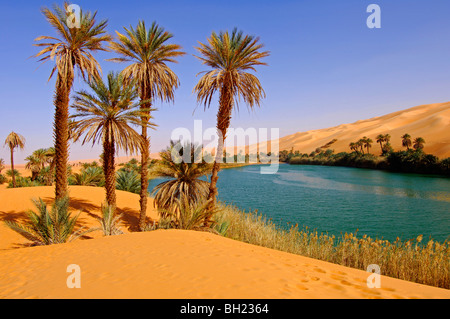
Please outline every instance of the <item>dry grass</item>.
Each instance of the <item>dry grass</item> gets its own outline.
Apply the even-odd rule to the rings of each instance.
[[[245,242],[300,255],[359,269],[366,270],[368,265],[373,264],[379,265],[383,275],[414,282],[443,288],[450,289],[450,242],[439,243],[432,240],[425,244],[421,243],[422,235],[413,240],[390,242],[386,240],[373,239],[365,235],[359,238],[354,234],[344,234],[337,238],[333,235],[323,234],[307,228],[299,229],[297,225],[293,226],[288,230],[284,230],[278,227],[270,220],[257,213],[245,213],[234,207],[223,205],[221,210],[215,216],[216,224],[215,228],[222,236]]]

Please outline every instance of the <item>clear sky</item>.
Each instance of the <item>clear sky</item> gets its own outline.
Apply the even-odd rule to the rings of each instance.
[[[75,0],[85,10],[98,11],[98,18],[108,20],[108,32],[122,31],[124,26],[135,26],[140,18],[150,24],[153,20],[175,35],[171,42],[179,43],[188,54],[171,67],[180,78],[181,85],[176,93],[176,101],[172,104],[156,103],[155,121],[160,127],[151,134],[152,152],[160,151],[168,144],[172,130],[178,127],[193,129],[194,119],[203,120],[203,127],[215,127],[217,99],[207,111],[196,104],[196,98],[192,91],[198,79],[195,74],[206,69],[193,55],[198,41],[204,42],[212,31],[230,30],[235,26],[247,33],[258,36],[272,54],[266,60],[268,66],[259,67],[257,72],[267,95],[260,108],[250,113],[242,104],[239,113],[233,114],[232,127],[280,128],[280,136],[313,129],[319,129],[381,115],[418,105],[450,101],[450,0],[319,0],[275,1],[256,0],[202,1],[153,1]],[[32,45],[34,39],[41,35],[56,36],[39,9],[57,3],[62,6],[62,1],[1,1],[0,37],[1,41],[0,57],[1,69],[0,81],[1,110],[0,139],[2,144],[8,133],[13,130],[25,136],[27,142],[25,150],[15,152],[18,164],[35,149],[52,145],[54,79],[47,81],[52,66],[50,62],[38,67],[37,59],[28,58],[39,51]],[[71,160],[98,157],[101,148],[77,144],[71,146]],[[373,2],[381,7],[381,29],[368,29],[366,7]],[[96,54],[105,75],[110,70],[120,71],[125,65],[104,61],[116,55],[112,53]],[[9,165],[9,151],[0,146],[0,156]],[[76,80],[75,90],[85,87],[81,80]]]

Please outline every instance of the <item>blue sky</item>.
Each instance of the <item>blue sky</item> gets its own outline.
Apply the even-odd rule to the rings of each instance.
[[[207,112],[197,105],[192,90],[198,80],[197,73],[206,69],[193,55],[198,41],[204,42],[212,31],[230,30],[235,26],[247,33],[258,36],[272,54],[266,60],[268,66],[260,67],[257,72],[267,96],[260,108],[250,113],[242,104],[239,113],[233,114],[232,127],[280,128],[280,136],[313,129],[319,129],[381,115],[417,105],[450,101],[450,2],[446,0],[373,0],[245,1],[112,1],[74,0],[85,10],[98,11],[99,19],[108,19],[108,32],[122,31],[124,26],[136,25],[140,18],[150,24],[153,20],[175,35],[172,41],[181,45],[187,54],[172,66],[181,81],[174,104],[156,103],[155,122],[160,126],[152,134],[152,152],[158,152],[168,144],[172,130],[178,127],[193,129],[194,120],[203,120],[203,127],[215,127],[216,101]],[[40,12],[40,7],[63,1],[3,1],[1,5],[0,36],[2,46],[0,52],[1,73],[0,78],[1,113],[0,138],[2,142],[12,129],[26,137],[26,150],[16,152],[17,163],[21,163],[34,149],[52,146],[52,138],[54,79],[47,81],[52,65],[48,63],[40,66],[36,59],[30,57],[39,50],[31,45],[37,36],[55,34]],[[370,29],[366,26],[367,6],[372,3],[381,6],[382,29]],[[100,147],[71,145],[71,160],[98,157]],[[96,54],[105,75],[110,70],[120,71],[125,65],[104,61],[116,55],[112,53]],[[9,151],[0,146],[0,156],[9,164]],[[75,90],[85,87],[81,80],[76,80]]]

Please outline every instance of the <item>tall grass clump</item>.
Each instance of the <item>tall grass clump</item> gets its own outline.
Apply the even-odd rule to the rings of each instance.
[[[376,264],[380,266],[383,275],[427,285],[450,289],[450,242],[447,240],[441,243],[430,240],[426,244],[422,243],[422,235],[412,240],[402,241],[398,239],[393,242],[386,240],[372,238],[365,235],[358,237],[357,233],[346,233],[339,236],[319,233],[306,227],[301,230],[297,224],[286,230],[275,225],[271,220],[256,212],[245,213],[234,207],[221,204],[221,209],[214,215],[215,230],[223,236],[248,243],[296,254],[349,267],[366,270],[369,264]]]

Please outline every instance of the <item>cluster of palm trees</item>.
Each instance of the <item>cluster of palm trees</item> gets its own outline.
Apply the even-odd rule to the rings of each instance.
[[[422,137],[418,137],[414,139],[414,141],[411,140],[411,136],[409,134],[405,134],[401,137],[402,139],[402,146],[407,148],[407,150],[410,150],[411,146],[416,150],[422,150],[424,147],[425,141]]]
[[[53,181],[54,174],[53,173],[54,169],[54,165],[55,149],[52,147],[48,148],[43,148],[33,151],[33,153],[25,158],[27,162],[25,168],[31,170],[32,175],[31,177],[31,181],[36,180],[40,174],[42,175],[45,180],[45,185],[52,185]],[[48,166],[45,165],[48,164]]]
[[[408,151],[412,148],[416,150],[423,150],[425,141],[422,137],[417,137],[412,141],[410,135],[406,133],[402,137],[401,135],[402,141],[402,146],[407,148]],[[349,145],[350,149],[355,152],[365,154],[363,149],[367,149],[367,154],[370,154],[369,150],[373,142],[371,138],[364,137],[356,142],[351,142]],[[376,142],[380,144],[381,152],[382,155],[386,154],[393,150],[393,149],[390,143],[391,136],[388,134],[379,134],[376,138]]]
[[[367,149],[367,154],[370,154],[370,149],[372,145],[373,141],[373,140],[369,138],[364,136],[364,137],[360,139],[356,142],[351,142],[349,145],[349,146],[351,150],[356,152],[360,152],[365,155],[364,150],[365,149]]]
[[[174,102],[174,92],[180,84],[177,75],[167,66],[185,54],[177,44],[168,43],[174,36],[154,21],[148,29],[144,21],[139,21],[136,28],[124,28],[124,33],[116,32],[116,39],[106,32],[107,20],[97,21],[97,12],[80,11],[79,26],[75,27],[68,23],[68,3],[64,3],[63,7],[43,8],[42,12],[50,24],[57,31],[57,36],[42,36],[35,39],[42,50],[35,55],[41,61],[54,63],[49,79],[56,75],[54,106],[54,139],[55,199],[59,200],[68,196],[68,144],[70,139],[84,143],[103,143],[103,165],[107,205],[115,207],[115,169],[114,155],[119,149],[131,152],[139,152],[141,156],[140,218],[139,223],[141,229],[145,228],[147,207],[148,171],[150,140],[147,130],[157,127],[152,121],[155,101]],[[232,110],[238,106],[238,102],[241,98],[251,109],[259,105],[265,93],[257,77],[248,71],[255,71],[256,66],[266,64],[260,60],[270,54],[261,50],[263,46],[257,37],[246,35],[235,29],[231,32],[212,33],[205,43],[201,43],[196,48],[200,55],[195,57],[212,70],[205,71],[194,89],[198,102],[209,108],[215,94],[219,94],[219,109],[217,115],[217,127],[220,138],[212,171],[207,198],[211,211],[216,202],[219,165],[227,130],[230,124]],[[92,54],[100,51],[110,51],[118,56],[108,60],[128,64],[121,72],[108,74],[105,82],[101,77],[101,66]],[[83,90],[76,92],[71,107],[76,111],[74,115],[69,114],[70,97],[76,73],[86,81],[90,91]],[[132,126],[140,127],[140,135]]]

